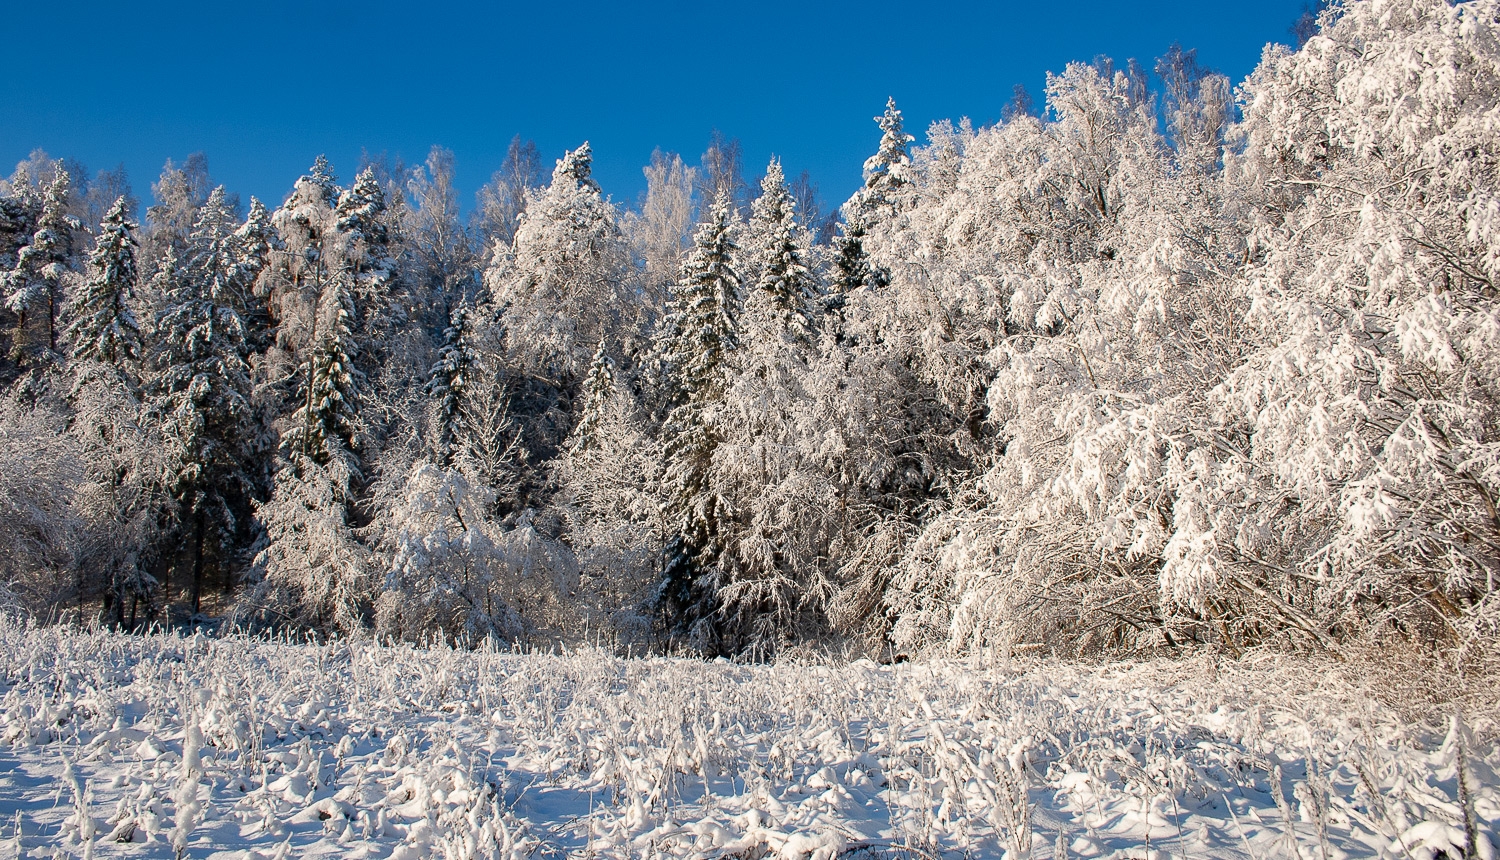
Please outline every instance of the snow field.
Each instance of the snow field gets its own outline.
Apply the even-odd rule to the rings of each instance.
[[[663,659],[619,659],[599,650],[538,654],[385,646],[359,640],[314,644],[65,630],[0,620],[0,857],[391,858],[653,857],[754,858],[1102,857],[1391,858],[1492,857],[1500,810],[1493,724],[1407,724],[1332,664],[1277,658],[1086,665],[1037,661],[990,666],[972,662],[756,666]]]

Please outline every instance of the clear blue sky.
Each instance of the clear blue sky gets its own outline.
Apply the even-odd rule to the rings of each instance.
[[[639,170],[657,145],[695,163],[714,127],[744,143],[747,179],[758,175],[771,153],[780,154],[790,176],[807,168],[830,204],[857,188],[862,162],[879,140],[872,119],[894,95],[918,138],[931,120],[969,116],[977,123],[994,122],[1018,82],[1040,102],[1046,72],[1101,54],[1150,62],[1176,40],[1237,82],[1253,69],[1266,42],[1286,41],[1305,0],[1176,0],[1040,2],[711,2],[427,3],[361,2],[81,2],[18,2],[6,10],[5,71],[0,77],[0,161],[4,174],[33,148],[79,159],[92,171],[124,162],[143,202],[164,161],[204,150],[214,179],[247,199],[253,193],[275,206],[318,153],[327,152],[342,180],[352,177],[362,148],[419,162],[433,143],[453,149],[466,199],[499,166],[513,134],[536,139],[548,166],[564,150],[588,138],[596,154],[596,176],[617,202],[633,201],[645,185]]]

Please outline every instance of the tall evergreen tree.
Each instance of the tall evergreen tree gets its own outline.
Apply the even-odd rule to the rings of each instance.
[[[882,116],[874,118],[883,132],[878,149],[864,164],[864,184],[843,207],[843,221],[835,241],[836,250],[834,288],[837,293],[848,294],[863,288],[879,288],[889,285],[892,276],[888,270],[871,260],[869,242],[879,239],[871,235],[889,222],[893,213],[904,204],[905,191],[912,185],[911,161],[908,147],[913,138],[904,132],[902,114],[891,97]]]
[[[195,229],[190,251],[196,264],[178,269],[172,249],[167,248],[156,283],[168,299],[156,322],[147,408],[148,420],[161,427],[168,454],[167,489],[178,504],[180,526],[185,529],[191,576],[191,609],[197,613],[207,566],[225,564],[240,516],[255,493],[255,482],[246,460],[251,429],[250,380],[245,355],[245,325],[233,308],[223,303],[224,294],[216,291],[217,277],[212,246],[222,238],[216,213],[210,213]]]
[[[76,361],[94,362],[118,366],[142,358],[141,333],[132,305],[138,277],[137,260],[138,245],[134,232],[137,226],[129,221],[126,197],[118,198],[100,225],[100,232],[90,259],[90,274],[82,289],[75,297],[68,312],[74,320],[66,334],[73,345],[72,358]]]
[[[815,337],[811,306],[818,293],[817,279],[805,263],[801,229],[796,219],[795,203],[787,186],[779,159],[773,159],[761,184],[762,194],[753,204],[749,232],[759,246],[748,249],[758,273],[755,285],[746,300],[747,325],[763,332],[779,334],[785,332],[804,345],[809,345]]]
[[[864,169],[863,205],[869,210],[898,206],[904,190],[912,184],[909,144],[915,139],[904,132],[902,112],[897,109],[893,98],[889,98],[883,116],[875,118],[882,132],[882,136],[877,152],[865,161]]]
[[[602,338],[618,338],[622,321],[628,318],[632,297],[625,285],[630,259],[611,204],[605,200],[591,174],[592,153],[587,142],[558,161],[549,187],[530,202],[517,230],[513,259],[496,262],[485,276],[496,305],[506,307],[507,348],[524,371],[572,386],[586,370],[593,346]]]
[[[57,346],[58,307],[68,282],[73,275],[69,267],[73,251],[74,233],[82,227],[76,218],[68,214],[70,175],[59,167],[43,198],[36,229],[27,245],[17,251],[15,268],[6,277],[7,307],[19,317],[13,347],[19,358],[53,352]]]
[[[574,429],[569,447],[570,452],[578,453],[588,448],[594,441],[594,435],[614,392],[615,381],[614,377],[615,371],[614,363],[607,351],[605,342],[601,341],[595,353],[583,386],[583,405],[578,424]]]
[[[356,309],[351,292],[351,275],[346,271],[326,280],[317,302],[318,339],[298,369],[297,407],[287,420],[281,447],[285,459],[276,475],[271,498],[257,509],[257,516],[266,531],[267,544],[254,563],[260,581],[245,602],[244,610],[262,617],[314,629],[351,632],[365,626],[373,601],[369,552],[353,533],[352,521],[361,471],[356,449],[360,446],[359,389],[362,376],[355,366],[356,345],[353,336]]]
[[[84,450],[83,477],[73,503],[83,523],[74,553],[74,565],[80,593],[100,593],[103,617],[119,626],[134,625],[140,604],[152,605],[151,594],[158,582],[148,571],[160,548],[163,489],[156,480],[162,467],[159,439],[141,420],[139,361],[144,357],[141,333],[133,304],[138,280],[136,226],[129,219],[130,201],[121,195],[104,216],[90,261],[87,280],[70,303],[73,385],[68,398],[74,409],[68,432]]]
[[[393,246],[395,237],[387,220],[389,212],[385,192],[372,169],[366,168],[356,178],[350,189],[342,193],[334,210],[335,226],[339,234],[339,265],[349,282],[352,300],[361,311],[355,320],[354,334],[361,344],[358,358],[361,371],[370,374],[382,363],[387,354],[396,327],[407,317],[396,294],[397,268]]]
[[[230,277],[237,306],[247,329],[247,347],[253,352],[263,352],[269,344],[271,321],[270,307],[258,292],[258,283],[262,274],[270,263],[273,252],[280,247],[280,240],[271,221],[271,214],[259,199],[252,197],[249,212],[244,223],[235,231],[234,237],[238,251]]]
[[[449,325],[444,332],[445,342],[430,372],[426,390],[431,402],[433,426],[431,433],[434,460],[439,467],[445,469],[450,466],[465,434],[465,394],[471,375],[479,370],[479,354],[474,344],[473,314],[466,304],[461,303],[451,312]]]
[[[732,206],[728,193],[720,193],[709,216],[695,233],[694,246],[672,295],[659,351],[677,400],[667,420],[665,449],[668,504],[677,532],[667,547],[667,560],[656,599],[657,611],[670,636],[700,651],[713,651],[719,648],[714,616],[717,608],[713,568],[718,556],[719,504],[707,485],[708,470],[718,439],[712,412],[723,393],[729,353],[737,347],[740,278],[733,267]]]

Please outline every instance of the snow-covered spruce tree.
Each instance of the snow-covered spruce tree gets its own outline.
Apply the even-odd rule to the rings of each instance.
[[[495,483],[498,515],[519,514],[529,507],[543,510],[550,492],[544,464],[556,457],[577,419],[579,387],[596,343],[606,338],[627,355],[632,344],[639,345],[639,294],[630,282],[629,252],[615,222],[616,214],[591,177],[591,154],[586,144],[559,159],[550,186],[532,197],[520,222],[512,255],[496,259],[484,277],[490,296],[483,317],[485,340],[499,346],[500,352],[486,359],[486,372],[475,391],[476,401],[487,401],[486,420],[495,426],[479,437]],[[502,488],[502,481],[512,481],[513,489]]]
[[[864,162],[864,187],[858,194],[860,207],[867,213],[874,213],[874,219],[879,220],[886,210],[894,210],[902,207],[906,189],[911,185],[911,163],[908,147],[915,138],[904,132],[902,112],[897,109],[893,98],[889,98],[883,116],[875,118],[883,134],[877,152]]]
[[[282,460],[270,499],[256,509],[268,541],[254,563],[259,580],[243,608],[268,623],[347,633],[364,628],[374,595],[368,549],[355,536],[352,524],[357,488],[363,476],[356,450],[360,443],[359,388],[362,377],[355,365],[353,269],[345,269],[326,278],[315,309],[318,336],[298,370],[297,406],[287,420],[282,435]]]
[[[273,252],[278,249],[280,240],[271,221],[271,214],[259,199],[252,197],[247,219],[235,230],[234,241],[237,250],[228,277],[233,296],[246,327],[246,345],[252,353],[262,353],[270,344],[272,316],[264,298],[256,288],[262,273],[270,263]]]
[[[71,504],[78,523],[71,542],[73,560],[81,590],[102,596],[104,618],[119,626],[136,624],[143,607],[151,615],[154,579],[148,571],[159,544],[163,507],[161,445],[141,422],[140,361],[145,356],[133,301],[138,280],[136,226],[128,220],[127,201],[121,196],[102,220],[83,287],[75,295],[69,307],[73,385],[69,397],[74,412],[68,432],[82,445],[82,475]]]
[[[77,276],[70,267],[73,251],[74,235],[83,226],[67,212],[71,179],[67,172],[59,167],[43,198],[35,231],[26,245],[18,250],[14,269],[4,275],[7,308],[18,318],[12,341],[12,359],[34,366],[56,351],[58,339],[58,314],[65,292]]]
[[[136,226],[128,218],[126,198],[120,196],[103,219],[90,260],[89,274],[82,287],[71,303],[68,314],[73,319],[66,336],[72,344],[71,356],[75,362],[95,362],[116,366],[138,360],[143,356],[140,327],[132,305],[138,280]]]
[[[818,281],[805,262],[807,236],[797,219],[794,205],[779,160],[772,158],[761,185],[762,193],[752,205],[751,217],[742,246],[749,265],[740,267],[753,284],[745,303],[747,329],[760,333],[772,333],[779,339],[786,333],[806,347],[818,336],[812,307],[820,292]]]
[[[248,304],[237,292],[233,278],[239,261],[239,250],[235,235],[239,226],[223,186],[216,186],[198,210],[198,217],[188,238],[183,264],[187,275],[202,282],[204,291],[218,302],[238,312]]]
[[[366,168],[356,178],[351,188],[341,194],[334,211],[337,238],[336,249],[339,267],[352,279],[351,299],[360,310],[357,320],[358,328],[354,334],[363,347],[358,357],[360,369],[369,376],[388,358],[390,341],[396,337],[397,328],[407,317],[398,297],[397,269],[385,195],[372,169]]]
[[[358,492],[365,480],[360,456],[366,430],[361,411],[364,376],[359,367],[361,319],[357,295],[373,295],[387,276],[378,228],[373,222],[383,193],[373,181],[356,182],[364,190],[341,193],[321,156],[273,217],[284,245],[260,282],[280,314],[275,361],[294,361],[281,429],[281,458],[270,499],[256,510],[268,540],[255,561],[256,584],[243,601],[239,613],[265,623],[348,633],[365,627],[375,595],[369,551],[355,536],[353,526]]]
[[[824,441],[808,386],[812,363],[819,360],[813,307],[819,293],[817,281],[803,262],[804,238],[778,161],[772,160],[752,210],[745,255],[758,275],[743,304],[740,345],[732,356],[720,413],[718,436],[706,481],[712,497],[722,500],[719,525],[720,598],[725,650],[767,656],[783,643],[808,640],[828,632],[822,611],[837,589],[828,566],[830,535],[837,527],[838,498],[819,448]]]
[[[41,211],[41,198],[33,189],[27,167],[23,162],[17,169],[10,179],[0,184],[0,270],[9,271],[14,268],[17,254],[21,248],[30,243]]]
[[[907,193],[911,183],[911,163],[908,147],[913,138],[904,132],[902,115],[891,98],[888,102],[884,114],[876,119],[882,132],[879,148],[864,164],[865,184],[842,207],[843,218],[834,244],[836,273],[832,279],[835,292],[841,294],[854,292],[862,288],[881,288],[889,282],[889,271],[879,263],[871,260],[869,242],[881,243],[881,236],[870,237],[872,231],[878,234],[893,222],[896,212],[906,204]]]
[[[209,566],[221,570],[232,561],[233,538],[257,491],[248,455],[251,438],[250,377],[245,359],[244,324],[221,289],[219,246],[229,226],[220,222],[219,213],[209,211],[188,239],[189,262],[179,267],[173,251],[167,248],[155,281],[166,302],[155,323],[153,349],[149,357],[145,421],[161,429],[167,456],[165,487],[177,504],[175,526],[185,545],[185,559],[166,559],[188,565],[190,580],[190,612],[199,612],[202,587]]]
[[[430,423],[428,434],[432,446],[431,455],[438,467],[445,469],[452,465],[456,453],[468,435],[466,389],[472,376],[480,371],[480,355],[474,340],[473,311],[463,302],[452,310],[448,326],[444,331],[444,342],[430,371],[426,389],[430,405]]]
[[[0,194],[0,287],[8,284],[8,276],[15,268],[16,259],[20,250],[31,242],[41,210],[41,197],[32,186],[27,165],[19,165],[9,181],[1,183]],[[0,364],[1,378],[7,384],[15,379],[18,368],[13,357],[17,355],[14,338],[20,331],[19,318],[6,303],[0,303]]]
[[[586,370],[594,345],[604,338],[621,343],[621,322],[633,318],[632,300],[624,288],[629,259],[626,247],[616,223],[615,209],[603,197],[591,174],[591,150],[586,142],[558,161],[549,186],[531,198],[516,234],[513,258],[495,261],[484,277],[496,306],[505,308],[507,348],[522,371],[566,387],[575,384]]]
[[[271,223],[277,239],[256,282],[255,295],[267,307],[273,334],[265,359],[264,373],[269,380],[290,380],[317,338],[317,308],[326,283],[338,270],[335,248],[337,237],[335,207],[341,194],[325,158],[319,155],[309,173],[299,178],[283,204],[271,213]],[[294,408],[291,391],[282,384],[276,389],[283,401],[277,408]]]
[[[593,631],[613,631],[621,645],[642,646],[651,643],[654,625],[650,612],[666,532],[662,488],[663,455],[661,443],[651,432],[653,425],[603,343],[599,345],[584,386],[582,415],[561,455],[551,463],[551,479],[558,489],[554,504],[566,521],[566,539],[576,558],[581,581],[572,599],[578,622]]]
[[[567,449],[571,454],[583,451],[595,442],[595,434],[604,417],[615,389],[615,365],[606,348],[605,342],[601,340],[591,361],[588,374],[584,381],[582,391],[582,406],[579,420],[571,435]]]
[[[658,345],[658,355],[676,400],[664,427],[669,525],[676,531],[667,546],[667,559],[654,604],[669,639],[699,651],[712,652],[721,648],[716,624],[721,503],[707,482],[713,452],[719,441],[718,411],[726,384],[729,356],[739,343],[740,278],[732,266],[737,249],[730,235],[734,226],[730,198],[722,193],[695,234],[694,246],[674,287]]]

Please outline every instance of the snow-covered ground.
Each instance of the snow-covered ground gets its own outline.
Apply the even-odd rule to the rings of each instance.
[[[385,647],[361,641],[306,645],[163,635],[145,637],[34,628],[0,620],[0,857],[192,857],[892,857],[1285,857],[1462,857],[1468,816],[1478,857],[1490,857],[1500,817],[1494,725],[1409,725],[1330,664],[1288,660],[1156,662],[1091,666],[1045,662],[745,666],[684,660],[623,660],[595,650],[555,655]]]

